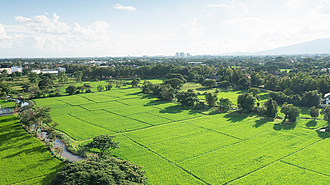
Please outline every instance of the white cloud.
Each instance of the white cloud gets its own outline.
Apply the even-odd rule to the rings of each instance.
[[[8,38],[7,34],[4,28],[0,22],[0,40],[2,40]]]
[[[330,0],[322,0],[320,4],[321,4],[318,8],[318,12],[321,13],[326,14],[330,14]]]
[[[286,6],[293,9],[297,9],[301,7],[303,4],[304,2],[305,4],[306,0],[289,0],[286,4]]]
[[[76,23],[72,26],[70,26],[63,22],[60,22],[59,19],[60,17],[55,13],[53,13],[53,18],[52,20],[47,17],[44,15],[37,15],[31,18],[26,18],[21,16],[15,17],[15,20],[19,22],[23,23],[29,28],[37,32],[41,33],[59,35],[72,35],[81,36],[81,38],[89,40],[96,40],[101,39],[105,37],[107,33],[107,30],[110,26],[110,24],[103,21],[97,21],[94,23],[90,25],[85,27],[81,27],[78,23]]]
[[[116,9],[127,10],[135,10],[137,9],[132,6],[124,6],[117,4],[116,5],[114,8]]]

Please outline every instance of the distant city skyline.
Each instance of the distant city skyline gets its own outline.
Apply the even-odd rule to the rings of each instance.
[[[207,0],[201,1],[191,0],[173,1],[148,1],[144,0],[138,1],[128,0],[120,1],[106,0],[84,1],[79,0],[63,1],[43,1],[37,0],[25,1],[21,0],[9,1],[1,0],[0,15],[0,58],[11,57],[77,57],[100,56],[139,56],[170,55],[175,56],[176,52],[194,55],[216,55],[234,52],[256,52],[313,40],[323,38],[330,38],[330,0],[280,0],[276,1],[252,0]]]

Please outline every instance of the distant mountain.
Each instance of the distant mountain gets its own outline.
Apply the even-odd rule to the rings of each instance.
[[[330,38],[322,38],[324,39],[319,39],[296,44],[283,47],[262,51],[257,52],[254,54],[259,55],[266,55],[285,54],[330,54]]]

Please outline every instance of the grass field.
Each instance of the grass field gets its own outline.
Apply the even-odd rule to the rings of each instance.
[[[0,118],[0,175],[0,185],[19,183],[20,184],[45,184],[49,183],[51,179],[55,177],[57,171],[58,171],[65,165],[55,158],[51,156],[49,152],[43,144],[37,139],[31,136],[25,132],[19,123],[18,119],[14,116],[5,116]]]
[[[107,134],[116,135],[115,140],[120,142],[120,148],[113,151],[114,155],[140,165],[147,172],[148,184],[273,184],[329,184],[330,180],[328,152],[330,141],[327,134],[316,130],[327,124],[320,118],[314,121],[310,118],[307,107],[302,107],[301,119],[291,123],[282,123],[281,119],[272,120],[254,115],[240,114],[234,112],[224,113],[215,112],[211,115],[198,113],[188,108],[182,107],[175,103],[160,101],[155,97],[142,94],[140,88],[128,88],[122,89],[113,89],[109,91],[35,100],[38,105],[48,105],[53,107],[51,114],[54,120],[59,123],[58,129],[75,139],[77,144],[87,142],[97,135]],[[222,90],[216,94],[220,97],[229,98],[235,105],[237,96],[248,91],[228,91]],[[194,88],[197,92],[214,91],[216,89],[204,89],[199,85],[189,83],[185,88]],[[260,95],[261,102],[267,101],[268,95],[264,93]]]

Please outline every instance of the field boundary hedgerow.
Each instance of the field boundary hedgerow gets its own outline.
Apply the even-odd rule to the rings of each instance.
[[[144,148],[160,157],[171,164],[182,170],[198,180],[204,183],[204,184],[211,185],[205,181],[197,176],[191,173],[185,169],[180,166],[179,166],[175,163],[164,157],[156,152],[155,152],[147,147],[134,140],[123,134],[121,134],[125,137],[135,143]]]
[[[276,160],[268,164],[257,169],[243,175],[236,178],[225,183],[226,184],[228,184],[235,181],[240,179],[244,177],[254,173],[273,164],[277,162],[282,162],[282,159],[284,159],[301,151],[305,149],[314,145],[323,140],[324,139],[321,139],[311,144],[296,151],[287,155]]]

